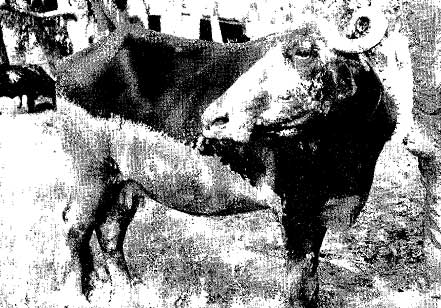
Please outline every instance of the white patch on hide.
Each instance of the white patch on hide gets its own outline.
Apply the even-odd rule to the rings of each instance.
[[[233,86],[228,89],[218,100],[210,105],[205,111],[202,117],[205,126],[209,126],[209,129],[204,129],[203,133],[204,137],[222,139],[231,139],[240,142],[247,142],[255,123],[262,119],[262,112],[266,113],[265,116],[269,119],[276,118],[284,107],[282,104],[278,104],[279,97],[286,96],[287,91],[296,91],[292,87],[300,83],[301,79],[296,69],[284,58],[282,50],[282,43],[275,47],[271,48],[264,57],[255,63],[247,72],[240,76]],[[221,125],[212,125],[213,121],[224,115],[228,115],[228,122]]]
[[[259,206],[272,206],[280,201],[273,191],[264,185],[256,188],[222,163],[219,158],[202,156],[195,150],[162,133],[153,131],[145,125],[137,124],[117,118],[109,121],[93,118],[82,109],[68,103],[61,101],[57,111],[57,129],[63,133],[66,150],[74,156],[74,161],[85,162],[89,169],[98,168],[97,164],[109,155],[115,160],[119,167],[123,178],[135,180],[158,197],[158,201],[175,208],[182,208],[183,204],[193,207],[195,211],[209,211],[235,206],[240,199],[241,206],[250,207]]]
[[[15,83],[21,78],[20,75],[13,71],[9,71],[5,72],[7,73],[9,80],[11,83]]]

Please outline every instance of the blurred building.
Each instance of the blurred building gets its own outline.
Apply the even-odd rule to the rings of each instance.
[[[158,31],[183,37],[228,42],[242,42],[252,38],[256,38],[276,31],[277,28],[292,21],[293,12],[301,6],[305,7],[305,2],[310,3],[314,0],[296,1],[296,5],[287,0],[280,1],[262,0],[201,0],[144,0],[148,18],[148,28]]]

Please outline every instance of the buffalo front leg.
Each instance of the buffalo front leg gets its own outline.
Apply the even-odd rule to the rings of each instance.
[[[318,293],[319,287],[317,270],[319,259],[319,253],[322,242],[326,232],[326,227],[324,227],[318,218],[306,217],[300,214],[300,211],[295,214],[284,213],[282,220],[284,231],[286,251],[286,268],[287,272],[286,283],[286,288],[289,305],[289,307],[316,307],[318,300]]]
[[[143,205],[145,199],[147,194],[143,186],[136,182],[131,180],[126,180],[109,186],[108,190],[98,212],[98,216],[101,217],[96,228],[96,232],[99,244],[103,252],[110,275],[113,283],[117,286],[122,284],[127,285],[131,283],[131,278],[125,258],[123,248],[124,241],[127,229],[133,218],[138,208]]]

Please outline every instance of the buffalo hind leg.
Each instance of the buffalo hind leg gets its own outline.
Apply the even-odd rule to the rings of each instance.
[[[97,238],[105,259],[113,285],[124,284],[126,285],[131,283],[131,278],[125,258],[123,248],[124,241],[127,229],[133,218],[138,208],[143,205],[145,198],[147,194],[143,186],[135,181],[129,180],[125,180],[109,186],[108,192],[105,194],[105,198],[98,213],[99,220],[96,229]]]
[[[63,213],[63,219],[67,226],[67,243],[71,251],[72,270],[70,277],[74,278],[71,282],[75,284],[75,288],[80,291],[88,298],[93,288],[91,284],[91,276],[94,268],[92,252],[90,246],[90,240],[96,223],[95,219],[98,201],[103,191],[103,186],[100,180],[96,181],[90,178],[88,181],[84,180],[82,184],[77,188],[71,197],[71,201]]]
[[[287,277],[286,284],[288,294],[289,307],[316,307],[318,303],[318,293],[319,287],[317,270],[319,261],[319,254],[321,245],[326,232],[326,227],[322,225],[318,218],[310,217],[306,217],[298,213],[295,215],[289,215],[285,214],[282,219],[285,236],[285,246],[287,251],[286,260]]]
[[[73,227],[69,229],[67,237],[68,239],[67,241],[71,251],[74,270],[80,276],[76,279],[80,279],[76,283],[81,290],[82,294],[84,294],[88,299],[93,288],[91,284],[91,275],[94,268],[92,255],[89,243],[93,232],[93,228],[87,227],[81,227]]]

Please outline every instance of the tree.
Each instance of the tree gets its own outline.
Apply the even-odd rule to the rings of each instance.
[[[7,54],[6,46],[3,39],[3,32],[0,26],[0,63],[5,64],[9,64],[9,58]]]
[[[98,37],[105,35],[110,31],[116,30],[117,25],[128,20],[126,0],[115,0],[105,4],[103,0],[45,0],[0,0],[0,18],[2,25],[15,30],[18,41],[17,53],[25,54],[29,49],[30,36],[33,35],[48,57],[58,58],[80,50],[86,47]],[[3,33],[0,28],[0,63],[10,63],[6,50]]]
[[[35,34],[37,42],[47,50],[52,50],[58,55],[63,56],[69,53],[69,48],[67,38],[64,27],[62,27],[61,19],[65,21],[71,19],[73,20],[77,18],[77,12],[70,6],[60,1],[58,4],[56,0],[50,0],[46,1],[36,0],[29,3],[24,0],[0,0],[0,18],[2,25],[14,30],[18,38],[18,43],[17,52],[24,54],[28,48],[29,37],[30,33]],[[1,63],[9,63],[9,59],[7,53],[2,29],[0,29],[0,59]]]
[[[441,142],[440,118],[441,114],[440,94],[441,84],[440,75],[441,47],[440,43],[441,35],[441,7],[437,0],[418,0],[410,2],[412,14],[409,19],[412,65],[414,76],[414,103],[413,112],[417,126],[410,133],[406,141],[409,149],[418,159],[423,184],[425,188],[424,228],[425,240],[425,249],[428,273],[436,281],[436,287],[439,288],[441,283],[441,154],[440,150]]]

